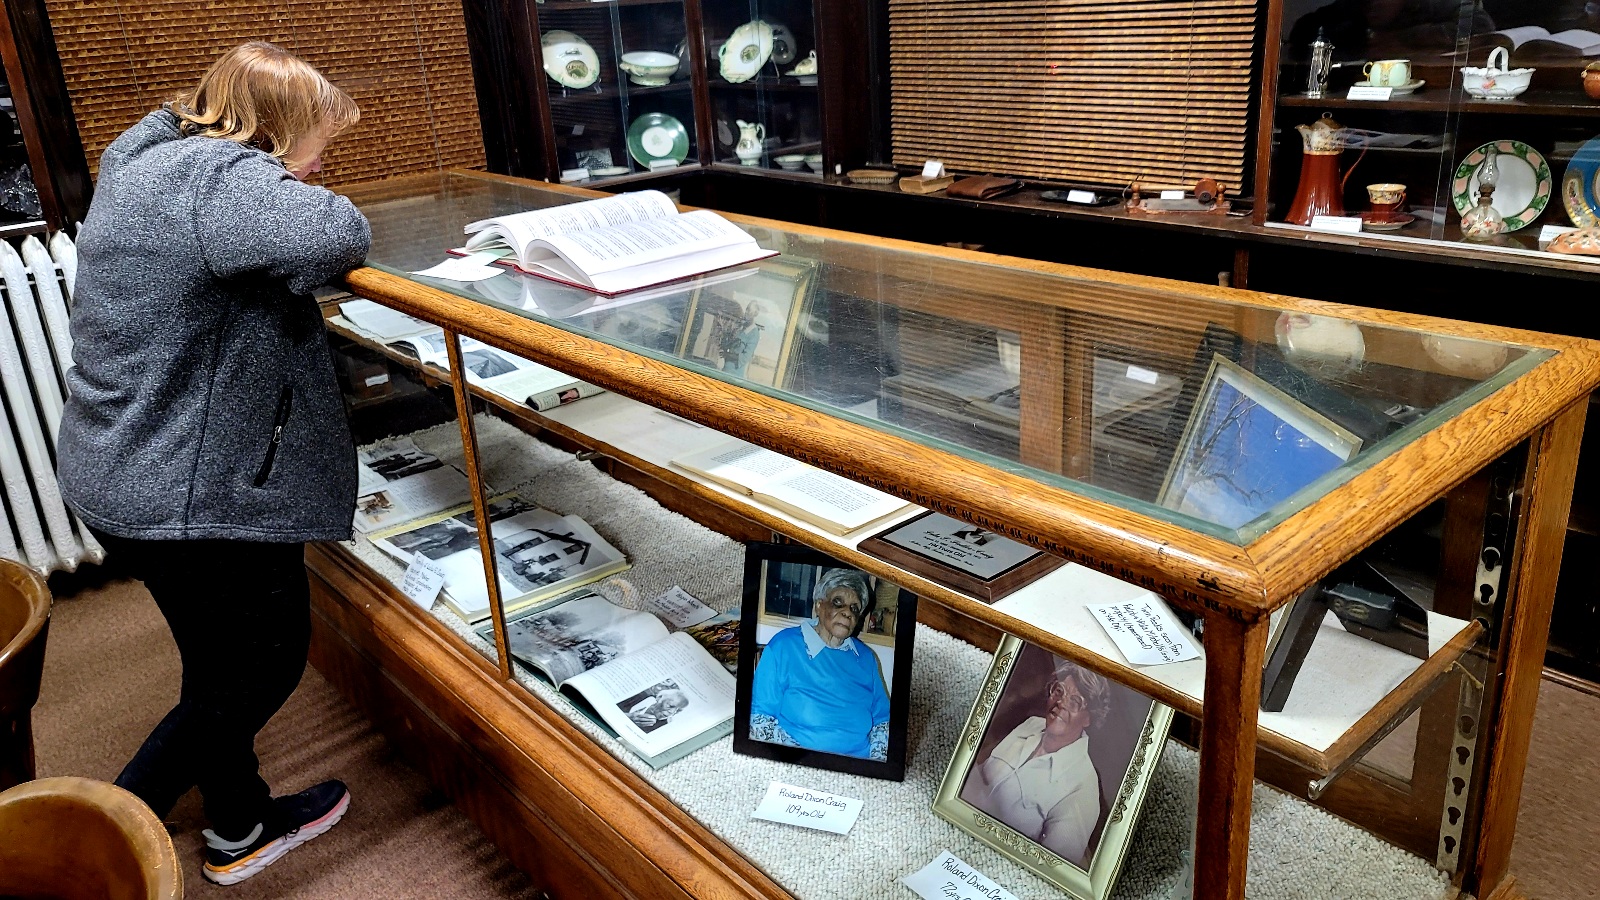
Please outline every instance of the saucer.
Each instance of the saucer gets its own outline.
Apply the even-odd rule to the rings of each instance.
[[[1396,231],[1416,221],[1416,216],[1408,214],[1399,214],[1385,221],[1379,221],[1373,218],[1373,213],[1362,213],[1361,217],[1364,230],[1373,231]]]
[[[612,177],[630,174],[630,170],[627,166],[609,166],[588,169],[591,177]]]
[[[1421,88],[1427,83],[1423,80],[1414,80],[1402,86],[1397,86],[1392,88],[1392,96],[1404,96],[1412,94]],[[1384,87],[1387,85],[1374,85],[1364,81],[1359,81],[1352,86],[1361,88],[1374,87]]]
[[[601,75],[598,57],[594,49],[581,37],[569,31],[553,30],[542,34],[541,41],[545,72],[550,78],[567,89],[586,89],[596,83]]]

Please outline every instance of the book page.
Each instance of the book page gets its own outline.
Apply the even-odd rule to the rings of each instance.
[[[357,500],[354,525],[358,531],[365,533],[434,514],[470,501],[470,488],[467,476],[452,466],[443,466],[386,482],[381,489],[362,496]]]
[[[588,231],[563,233],[542,238],[521,253],[523,265],[545,267],[566,278],[583,281],[573,276],[593,276],[681,256],[755,242],[747,233],[719,215],[708,210],[698,210],[669,218],[630,223]],[[551,264],[563,260],[568,266]]]
[[[519,403],[527,403],[530,397],[584,384],[579,380],[558,370],[516,357],[520,365],[516,370],[481,381],[480,385],[485,389]]]
[[[618,732],[620,738],[646,756],[656,756],[689,739],[732,718],[734,711],[735,679],[690,636],[681,632],[571,679],[566,685],[584,696],[607,723]]]
[[[620,607],[597,595],[590,594],[507,621],[507,640],[515,657],[545,673],[558,687],[571,678],[664,639],[668,633],[666,627],[653,615]]]
[[[485,248],[503,239],[521,258],[531,242],[538,239],[678,215],[675,204],[661,191],[647,190],[497,217],[472,223],[465,227],[464,232],[474,236],[466,242],[467,249]]]
[[[1542,27],[1533,25],[1502,29],[1493,33],[1508,38],[1514,49],[1520,46],[1527,41],[1547,38],[1551,36],[1549,31]]]
[[[766,483],[761,492],[778,504],[784,505],[807,517],[835,524],[843,532],[850,532],[909,506],[908,501],[861,485],[837,475],[809,467],[803,470]]]
[[[1575,48],[1584,56],[1595,55],[1600,52],[1600,34],[1582,29],[1571,29],[1550,35],[1548,40]]]
[[[722,483],[752,491],[761,488],[773,477],[807,468],[805,464],[769,450],[739,440],[736,440],[672,460],[674,464]]]
[[[495,548],[497,576],[502,586],[502,598],[508,609],[526,598],[548,597],[594,580],[627,566],[623,554],[601,537],[580,516],[570,515],[550,521],[546,510],[536,510],[494,523],[491,527]]]

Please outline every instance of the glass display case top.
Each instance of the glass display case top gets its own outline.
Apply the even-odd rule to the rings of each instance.
[[[432,267],[463,242],[462,226],[487,217],[583,199],[570,193],[466,173],[415,178],[351,192],[374,226],[370,266],[739,386],[1233,542],[1244,543],[1539,364],[1552,350],[1452,336],[1252,303],[1252,295],[1082,270],[1072,274],[770,226],[741,225],[778,256],[752,264],[616,298],[509,272],[469,284],[407,274]]]

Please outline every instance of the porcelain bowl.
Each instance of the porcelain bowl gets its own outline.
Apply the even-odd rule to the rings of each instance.
[[[773,158],[776,163],[783,169],[789,171],[798,171],[805,167],[806,161],[806,154],[784,154]]]
[[[1503,71],[1494,68],[1474,67],[1465,67],[1461,69],[1463,80],[1463,87],[1469,95],[1475,98],[1489,100],[1505,100],[1517,97],[1528,89],[1533,75],[1536,70],[1532,68],[1522,68]]]
[[[806,155],[804,158],[805,165],[810,168],[814,173],[822,174],[823,157],[820,153]]]
[[[680,58],[674,54],[655,51],[635,51],[623,54],[617,67],[629,75],[632,82],[642,86],[660,86],[669,83],[671,76],[679,70]]]

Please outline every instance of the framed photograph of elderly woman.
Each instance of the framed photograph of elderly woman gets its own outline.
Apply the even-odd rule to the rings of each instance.
[[[1172,721],[1171,709],[1092,671],[1012,636],[1003,639],[934,801],[935,812],[1080,900],[1105,900],[1110,894],[1122,865]]]
[[[734,752],[891,780],[904,779],[916,598],[901,588],[800,545],[747,544],[734,734]]]

